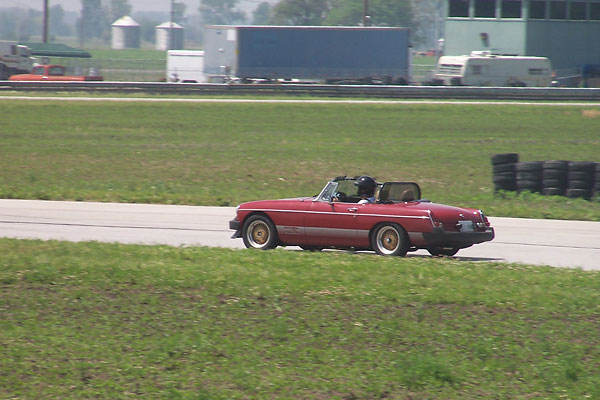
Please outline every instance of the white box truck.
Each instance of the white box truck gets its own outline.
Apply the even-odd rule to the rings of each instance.
[[[443,56],[439,58],[432,80],[434,84],[453,85],[508,87],[543,87],[550,86],[552,81],[552,68],[549,59],[545,57],[521,56],[508,56],[494,55],[489,52],[483,51],[479,52],[473,52],[469,55],[457,56]]]
[[[0,80],[7,80],[11,75],[18,74],[25,74],[31,72],[33,65],[33,59],[31,56],[31,50],[28,46],[20,45],[14,41],[0,41]]]
[[[169,50],[167,53],[167,69],[166,78],[167,82],[196,83],[203,83],[207,81],[204,72],[204,51],[194,50]]]

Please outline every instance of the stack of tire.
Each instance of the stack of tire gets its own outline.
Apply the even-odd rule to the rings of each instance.
[[[542,193],[546,195],[554,195],[565,196],[567,188],[568,171],[569,161],[556,161],[544,161],[542,168]]]
[[[493,179],[495,191],[516,191],[516,179],[515,166],[518,162],[520,156],[516,153],[504,153],[502,154],[495,154],[491,159],[493,170]]]
[[[595,178],[596,162],[570,162],[568,165],[568,176],[566,196],[570,198],[582,198],[589,199],[592,195],[592,189],[595,184]]]
[[[535,161],[533,162],[520,162],[515,165],[516,175],[516,187],[519,192],[527,191],[537,193],[542,193],[542,183],[543,177],[542,172],[543,162],[539,161]]]
[[[592,192],[592,197],[596,197],[596,198],[600,199],[600,163],[596,163],[595,168],[595,173],[594,186]]]

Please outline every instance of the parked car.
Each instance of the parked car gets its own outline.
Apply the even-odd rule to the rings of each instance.
[[[247,248],[270,249],[280,246],[296,245],[308,250],[320,250],[326,248],[372,250],[381,255],[404,256],[409,250],[426,249],[433,255],[455,255],[459,250],[494,239],[494,230],[481,210],[437,204],[421,198],[421,190],[418,184],[413,182],[393,182],[377,183],[376,202],[361,204],[356,184],[358,177],[350,178],[344,176],[336,178],[327,183],[318,196],[275,200],[252,201],[239,205],[234,219],[228,224],[235,232],[232,238],[242,238]]]

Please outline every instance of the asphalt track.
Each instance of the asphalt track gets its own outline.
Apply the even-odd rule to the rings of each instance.
[[[228,222],[235,214],[235,209],[230,207],[206,207],[138,204],[20,200],[0,200],[0,237],[52,240],[116,242],[122,243],[161,244],[176,246],[202,246],[236,248],[244,247],[241,239],[230,239],[232,232],[228,228]],[[455,259],[468,261],[492,261],[581,268],[588,270],[600,270],[600,222],[544,220],[489,217],[497,232],[494,241],[478,245],[460,251]],[[409,257],[431,257],[424,250],[409,254]]]

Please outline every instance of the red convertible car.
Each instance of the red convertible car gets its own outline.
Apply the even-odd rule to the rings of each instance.
[[[254,201],[239,205],[234,219],[229,222],[230,228],[236,231],[232,238],[242,238],[247,248],[270,249],[280,246],[295,245],[307,250],[320,250],[326,248],[372,250],[381,255],[404,256],[409,250],[426,249],[433,255],[455,255],[459,250],[494,239],[494,230],[481,210],[454,207],[435,203],[422,199],[419,186],[412,182],[392,182],[378,183],[373,198],[370,202],[362,201],[357,183],[360,178],[338,177],[327,183],[318,196],[276,200]]]

